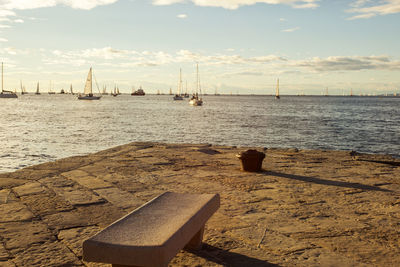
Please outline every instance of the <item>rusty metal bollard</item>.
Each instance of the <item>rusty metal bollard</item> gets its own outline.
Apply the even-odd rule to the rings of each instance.
[[[236,155],[239,159],[241,163],[241,170],[244,171],[253,172],[257,172],[261,170],[262,166],[263,159],[265,158],[265,153],[261,152],[259,152],[256,150],[251,149],[240,153]]]

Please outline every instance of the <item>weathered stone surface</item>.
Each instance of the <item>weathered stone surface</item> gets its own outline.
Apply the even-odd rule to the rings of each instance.
[[[5,261],[7,261],[10,257],[9,253],[7,251],[4,247],[2,243],[0,243],[0,266],[2,266],[2,262]]]
[[[15,257],[13,260],[17,266],[83,266],[82,262],[66,247],[60,242],[56,241],[52,242],[48,242],[41,244],[35,244],[23,250],[17,250],[13,251]]]
[[[63,199],[67,201],[73,205],[86,205],[90,204],[101,203],[105,201],[100,197],[96,195],[95,195],[90,191],[79,188],[78,188],[74,186],[70,187],[56,187],[52,189]]]
[[[11,190],[9,189],[2,189],[4,190],[0,190],[0,204],[4,204],[8,202],[9,197],[11,193]]]
[[[45,191],[45,189],[40,183],[36,182],[30,182],[23,185],[16,187],[13,188],[14,191],[19,197],[29,195],[41,193]]]
[[[21,201],[26,205],[27,205],[32,212],[37,215],[43,216],[44,215],[53,214],[59,212],[71,210],[73,209],[73,205],[65,200],[60,196],[53,193],[47,193],[43,194],[30,195],[21,197]]]
[[[123,191],[117,188],[113,187],[114,188],[107,188],[94,190],[98,195],[105,199],[112,204],[120,208],[125,209],[133,209],[143,204],[143,201],[133,196],[133,194]]]
[[[118,196],[121,191],[144,203],[166,191],[198,193],[221,193],[221,207],[208,222],[204,237],[206,244],[202,251],[195,254],[181,252],[171,262],[171,266],[274,266],[358,266],[397,266],[400,261],[399,227],[400,223],[400,167],[392,162],[400,161],[387,156],[358,154],[353,156],[347,151],[332,151],[277,149],[267,149],[262,173],[246,173],[240,171],[240,164],[235,155],[248,149],[262,150],[262,148],[241,148],[218,146],[142,143],[132,143],[85,156],[69,158],[26,168],[12,173],[0,174],[0,219],[11,224],[39,222],[49,227],[43,233],[54,233],[68,249],[65,255],[73,252],[79,260],[79,234],[86,235],[85,230],[73,237],[75,226],[79,229],[94,227],[103,228],[133,209],[136,201],[121,201]],[[0,261],[0,265],[13,264],[13,256],[33,259],[43,257],[38,250],[25,251],[22,247],[7,251],[11,258]],[[43,192],[17,197],[14,188],[29,182],[38,182],[47,189]],[[57,261],[52,264],[47,263],[17,261],[17,266],[58,266]],[[91,203],[92,194],[97,199],[102,198],[107,203],[81,204],[76,203]],[[58,245],[57,240],[47,239],[45,243]],[[0,245],[5,240],[0,233]],[[52,255],[45,248],[42,253]],[[96,264],[85,263],[89,266],[101,266]],[[68,195],[69,190],[79,192]],[[260,243],[266,228],[265,238]],[[66,200],[73,200],[75,206]]]
[[[62,173],[62,176],[75,181],[81,185],[88,188],[92,189],[107,188],[112,186],[111,184],[103,180],[93,176],[84,171],[78,170]]]
[[[124,215],[126,213],[121,210],[107,203],[105,204],[94,205],[88,206],[78,207],[73,210],[64,212],[60,212],[55,214],[44,216],[43,219],[46,223],[50,229],[59,229],[57,230],[72,228],[77,227],[81,227],[94,225],[105,226],[111,223]]]
[[[26,180],[20,179],[0,177],[0,188],[10,188],[23,184],[27,182]]]
[[[24,221],[32,219],[34,215],[33,215],[31,211],[28,210],[26,206],[21,203],[17,202],[13,202],[13,203],[4,204],[0,204],[0,222]]]
[[[38,243],[43,243],[47,241],[54,241],[55,239],[54,234],[49,231],[46,225],[41,222],[35,221],[30,222],[8,223],[0,223],[0,235],[2,238],[5,245],[6,249],[10,250],[13,249],[19,249],[26,248],[33,244]]]
[[[60,231],[58,235],[58,239],[62,241],[70,250],[74,252],[74,254],[79,256],[80,258],[82,254],[82,245],[83,241],[89,238],[101,230],[101,228],[97,226],[89,226],[87,227],[82,227],[74,228],[63,230]]]

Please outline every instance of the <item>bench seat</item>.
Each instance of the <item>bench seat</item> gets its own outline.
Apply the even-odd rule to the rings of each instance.
[[[220,199],[218,194],[194,194],[166,192],[157,197],[125,216],[118,220],[89,239],[84,241],[83,246],[83,260],[93,262],[111,263],[114,266],[167,266],[170,261],[179,251],[185,247],[192,248],[200,248],[201,244],[205,223],[219,207],[220,203]]]

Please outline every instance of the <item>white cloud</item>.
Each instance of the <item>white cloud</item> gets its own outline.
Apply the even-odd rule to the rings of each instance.
[[[213,7],[221,7],[226,9],[230,9],[232,10],[237,9],[242,6],[246,6],[253,5],[259,3],[272,4],[282,4],[291,6],[294,8],[314,8],[319,7],[317,3],[321,0],[153,0],[153,5],[170,5],[178,3],[185,3],[189,1],[193,2],[196,6]]]
[[[11,10],[16,10],[32,9],[48,7],[52,7],[60,5],[68,6],[75,9],[83,9],[87,10],[103,5],[108,5],[116,2],[119,0],[0,0],[0,9]]]
[[[300,27],[294,27],[296,28],[291,28],[282,30],[282,32],[292,32],[296,31],[300,29]]]
[[[372,70],[370,69],[379,70],[395,70],[400,69],[400,61],[393,61],[387,56],[333,56],[322,59],[317,57],[307,60],[296,61],[290,62],[290,65],[297,67],[307,68],[313,71],[319,72],[334,71],[349,71]]]
[[[180,14],[176,16],[178,17],[177,18],[183,19],[187,18],[187,15],[185,14]]]
[[[358,0],[351,3],[351,9],[347,10],[347,12],[352,13],[359,14],[353,16],[349,18],[349,20],[356,19],[364,19],[369,18],[380,15],[386,15],[391,14],[400,13],[400,0],[384,0],[380,1],[364,0]]]
[[[24,20],[20,19],[17,19],[13,21],[16,23],[24,23]]]
[[[154,66],[178,63],[185,63],[200,62],[207,65],[260,65],[272,62],[283,62],[287,60],[281,56],[272,55],[253,57],[245,57],[238,55],[214,54],[216,55],[205,55],[186,50],[181,50],[173,54],[168,53],[161,51],[146,51],[138,52],[134,50],[120,50],[109,47],[102,48],[93,48],[89,49],[68,51],[54,50],[51,54],[46,56],[46,64],[81,64],[82,60],[89,61],[96,61],[96,64],[116,65],[120,67],[143,66]]]
[[[0,23],[0,28],[10,28],[10,26],[9,25],[1,24]]]
[[[8,42],[8,39],[2,38],[0,38],[0,42]]]

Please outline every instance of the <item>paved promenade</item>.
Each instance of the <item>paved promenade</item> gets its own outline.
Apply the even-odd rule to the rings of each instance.
[[[182,251],[171,261],[171,266],[397,266],[400,262],[400,162],[386,156],[361,155],[342,151],[318,151],[290,149],[267,149],[263,167],[264,171],[259,173],[248,173],[240,171],[239,162],[235,155],[246,148],[200,145],[181,145],[150,143],[132,143],[89,155],[73,157],[30,167],[11,173],[0,174],[0,266],[104,266],[82,261],[82,241],[127,213],[165,191],[203,193],[219,193],[221,197],[221,207],[206,224],[203,250],[193,253]]]

